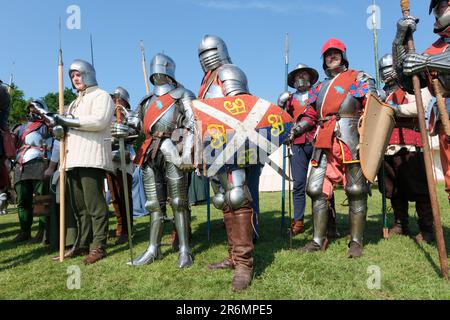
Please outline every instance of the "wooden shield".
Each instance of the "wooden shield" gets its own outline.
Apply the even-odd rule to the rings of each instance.
[[[373,183],[378,173],[395,124],[394,117],[394,111],[391,106],[380,101],[377,97],[370,93],[367,96],[367,100],[363,116],[360,123],[359,130],[360,135],[359,150],[360,161],[363,173],[367,180]]]

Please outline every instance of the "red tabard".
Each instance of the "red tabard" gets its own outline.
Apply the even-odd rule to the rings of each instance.
[[[350,87],[355,81],[359,72],[351,69],[349,69],[336,77],[330,84],[322,105],[321,116],[322,118],[326,117],[330,117],[330,119],[323,121],[323,126],[318,127],[318,134],[316,138],[315,147],[318,148],[327,149],[332,148],[332,139],[336,123],[336,116],[343,102],[349,93]]]
[[[423,147],[420,131],[417,131],[412,128],[419,128],[417,118],[407,117],[397,117],[395,123],[396,121],[391,137],[389,141],[389,145],[412,145],[418,147]],[[397,105],[407,104],[408,102],[405,91],[401,89],[397,89],[397,90],[389,95],[386,101],[387,103],[392,102]]]
[[[140,148],[135,159],[135,163],[139,166],[143,164],[145,157],[153,139],[150,134],[152,126],[158,121],[173,104],[175,101],[170,94],[165,94],[154,101],[150,107],[148,108],[144,117],[143,128],[146,139]]]
[[[305,103],[303,104],[294,97],[292,97],[288,102],[287,109],[288,113],[293,116],[294,122],[298,122],[303,115],[307,108],[307,104]],[[293,144],[296,145],[302,144],[306,143],[307,138],[309,142],[313,141],[316,129],[313,129],[301,135],[294,139]]]
[[[207,91],[211,85],[211,84],[215,84],[221,87],[222,89],[222,84],[218,77],[218,75],[217,71],[208,71],[206,75],[204,77],[201,86],[199,90],[198,97],[200,99],[204,99],[205,95],[206,95]]]

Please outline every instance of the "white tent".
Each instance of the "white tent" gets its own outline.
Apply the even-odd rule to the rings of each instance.
[[[276,171],[266,164],[262,172],[260,179],[260,192],[270,192],[281,191],[282,187],[282,178]],[[430,140],[430,145],[432,149],[433,157],[433,162],[435,166],[437,179],[439,181],[443,181],[444,177],[440,159],[439,146],[439,141],[437,136]],[[282,162],[283,148],[279,148],[279,149],[269,157],[282,169]],[[286,181],[286,193],[288,189],[288,184]],[[287,161],[287,167],[289,162]]]

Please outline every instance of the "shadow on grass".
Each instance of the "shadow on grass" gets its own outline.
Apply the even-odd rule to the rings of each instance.
[[[370,214],[367,221],[364,236],[364,245],[371,244],[377,244],[382,241],[389,241],[389,239],[385,240],[383,237],[383,214]],[[419,233],[419,229],[416,216],[410,215],[409,223],[411,234],[410,241],[414,243],[420,250],[433,268],[437,275],[441,275],[440,265],[435,262],[429,252],[425,250],[423,245],[415,242],[413,236]],[[348,219],[348,214],[337,213],[337,227],[342,239],[350,235],[350,225]],[[444,241],[447,252],[450,247],[450,228],[443,226]],[[389,229],[394,222],[389,220],[393,220],[393,214],[388,214],[388,222]],[[435,240],[433,243],[427,244],[437,250],[437,244]],[[404,248],[397,248],[400,250],[404,250]],[[310,232],[312,232],[312,228],[310,228]],[[329,243],[333,243],[332,239]]]

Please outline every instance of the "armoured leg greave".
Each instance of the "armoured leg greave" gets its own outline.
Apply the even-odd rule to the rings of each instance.
[[[322,246],[327,236],[327,231],[329,215],[329,209],[328,202],[325,196],[322,195],[313,199],[313,224],[314,228],[313,239],[318,245]]]
[[[188,198],[187,200],[188,192],[187,176],[172,163],[167,163],[166,172],[167,181],[168,185],[168,189],[174,216],[174,220],[179,242],[179,249],[180,253],[178,263],[178,267],[181,268],[192,266],[193,261],[189,244],[189,221]]]
[[[149,245],[146,251],[142,255],[127,264],[138,265],[143,265],[152,262],[160,256],[160,248],[164,223],[164,218],[163,209],[160,203],[164,199],[160,199],[164,195],[162,183],[157,183],[154,170],[147,165],[143,170],[143,185],[147,200],[145,206],[147,211],[151,213],[151,218],[149,239]]]
[[[327,232],[328,212],[329,207],[328,202],[324,193],[323,192],[323,185],[326,171],[326,167],[327,163],[326,156],[322,153],[321,159],[318,166],[312,168],[308,181],[307,186],[307,194],[312,198],[313,206],[313,225],[314,227],[313,234],[314,232],[313,239],[319,246],[323,245],[326,239]]]
[[[130,265],[144,265],[152,262],[160,257],[161,253],[160,249],[163,230],[164,219],[163,215],[161,211],[151,212],[151,217],[150,236],[149,245],[145,252],[139,257],[128,263]]]
[[[363,244],[363,238],[366,221],[367,209],[367,203],[368,187],[360,165],[359,163],[347,165],[346,179],[347,178],[346,192],[349,202],[349,218],[351,226],[350,232],[351,234],[351,240],[362,246]]]

